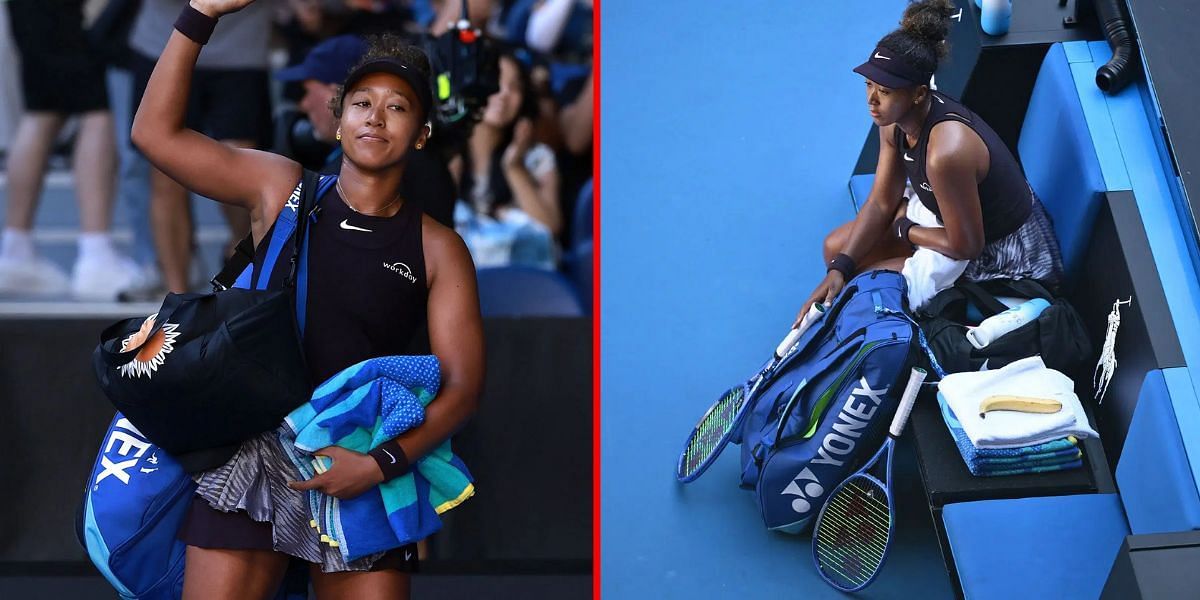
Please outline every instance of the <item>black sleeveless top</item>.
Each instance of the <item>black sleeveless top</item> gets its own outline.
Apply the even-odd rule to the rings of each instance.
[[[304,343],[312,384],[318,385],[341,370],[368,358],[406,353],[415,334],[425,322],[428,292],[422,237],[422,213],[418,203],[405,201],[396,215],[389,217],[372,217],[353,212],[343,201],[334,187],[319,202],[318,218],[309,228],[306,317]],[[290,251],[284,251],[271,276],[271,285],[280,285],[287,274]],[[266,253],[267,244],[260,244],[255,257],[256,272],[260,269]]]
[[[977,115],[958,101],[939,92],[931,91],[931,108],[915,146],[909,147],[904,133],[899,127],[895,127],[895,144],[902,154],[904,167],[915,192],[922,203],[941,220],[941,212],[926,172],[927,145],[931,129],[940,122],[951,120],[965,124],[978,134],[989,151],[989,165],[988,174],[978,187],[985,241],[989,243],[1013,233],[1029,218],[1033,207],[1033,193],[1017,160],[992,128]]]

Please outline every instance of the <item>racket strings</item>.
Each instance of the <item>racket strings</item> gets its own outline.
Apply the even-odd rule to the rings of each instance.
[[[709,459],[732,428],[745,400],[744,392],[741,386],[728,391],[700,421],[688,442],[685,452],[683,476],[691,476]]]
[[[855,589],[870,581],[883,562],[891,527],[891,513],[886,501],[886,492],[878,483],[862,477],[855,477],[830,498],[815,531],[818,567],[832,580],[847,589]]]

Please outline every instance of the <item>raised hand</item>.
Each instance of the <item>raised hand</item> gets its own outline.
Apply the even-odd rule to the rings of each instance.
[[[506,149],[502,158],[503,164],[506,168],[519,167],[524,165],[525,156],[534,144],[534,129],[532,121],[528,118],[522,117],[515,123],[512,140]]]
[[[190,5],[195,9],[211,17],[217,18],[224,15],[234,13],[251,4],[255,0],[190,0]]]

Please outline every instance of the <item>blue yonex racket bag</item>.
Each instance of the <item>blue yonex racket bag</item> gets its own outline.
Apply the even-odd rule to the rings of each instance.
[[[118,413],[111,424],[89,477],[83,506],[77,524],[77,534],[94,564],[122,598],[149,600],[180,598],[182,594],[185,545],[175,539],[196,485],[173,458],[152,443],[126,419]]]
[[[921,355],[916,326],[906,313],[907,288],[902,274],[881,270],[861,274],[850,281],[821,318],[796,341],[796,346],[755,390],[750,411],[733,441],[741,443],[742,487],[754,490],[767,528],[798,534],[810,526],[829,493],[879,448],[911,368]]]
[[[224,463],[237,447],[215,449],[214,453],[199,451],[176,458],[154,443],[119,411],[106,434],[85,489],[76,524],[77,537],[98,569],[123,599],[174,600],[182,596],[185,546],[176,536],[190,505],[196,485],[189,475],[197,461],[203,461],[207,468]],[[287,259],[282,253],[287,241],[305,233],[298,225],[297,214],[307,214],[314,201],[306,191],[303,199],[291,198],[273,227],[265,264],[272,265]],[[249,247],[238,263],[232,258],[214,282],[218,287],[250,288],[251,284],[253,244],[245,240]],[[297,268],[297,304],[303,304],[307,273],[306,261],[301,254]],[[319,199],[336,181],[336,177],[325,177],[315,186],[315,198]],[[261,277],[254,287],[261,290],[268,286],[267,277]],[[161,404],[167,410],[178,398],[166,397]],[[302,330],[304,322],[304,311],[297,309],[296,318]],[[306,173],[306,181],[317,181],[316,176]],[[282,588],[277,598],[289,597]],[[228,453],[214,463],[214,455]]]

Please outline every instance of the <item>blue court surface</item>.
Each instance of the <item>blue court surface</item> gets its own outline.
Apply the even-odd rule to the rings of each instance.
[[[905,2],[894,0],[839,2],[766,1],[720,2],[605,0],[602,13],[602,437],[602,593],[604,598],[841,598],[814,571],[809,537],[766,532],[750,492],[738,489],[738,448],[733,446],[696,482],[683,486],[674,480],[674,464],[690,428],[720,393],[756,370],[786,333],[800,305],[824,274],[819,248],[826,233],[854,215],[846,184],[870,126],[862,78],[851,71],[900,20]],[[901,441],[896,464],[898,527],[892,553],[879,580],[859,596],[869,598],[952,598],[910,446]]]

